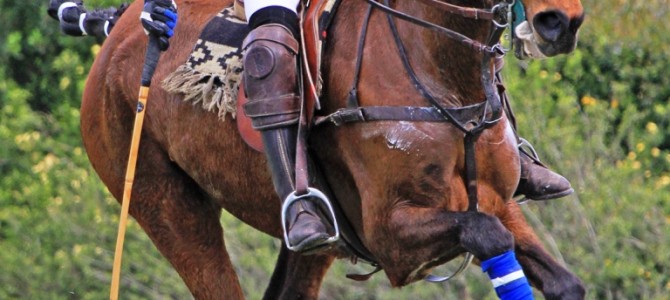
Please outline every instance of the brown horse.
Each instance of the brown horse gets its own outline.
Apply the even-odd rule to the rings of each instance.
[[[478,258],[487,258],[513,248],[528,278],[548,299],[580,299],[585,293],[580,280],[549,256],[524,218],[517,204],[511,199],[519,179],[519,160],[515,135],[504,114],[499,121],[479,133],[475,146],[478,211],[470,211],[463,131],[448,122],[377,121],[313,127],[309,142],[312,158],[323,174],[322,181],[342,208],[356,234],[395,287],[423,279],[431,269],[468,251]],[[178,1],[180,21],[168,51],[163,56],[155,75],[145,121],[130,212],[163,255],[169,260],[197,299],[240,299],[244,297],[226,249],[219,219],[222,208],[257,229],[277,238],[281,237],[280,208],[263,155],[246,146],[238,133],[236,122],[220,120],[217,115],[183,102],[179,95],[167,94],[158,83],[185,61],[205,23],[231,1]],[[493,69],[493,60],[482,68],[483,53],[454,39],[409,22],[397,21],[393,30],[384,11],[373,8],[368,24],[367,42],[363,43],[357,93],[360,106],[430,106],[406,72],[408,62],[418,82],[440,107],[468,107],[488,98],[480,79],[487,68]],[[116,199],[122,199],[126,162],[147,38],[137,20],[142,6],[138,0],[123,15],[104,44],[90,72],[81,109],[81,126],[84,143],[93,166]],[[370,4],[364,0],[343,0],[328,35],[330,40],[324,55],[324,93],[320,114],[327,115],[347,105],[347,95],[355,78],[360,33]],[[524,0],[527,18],[533,31],[533,43],[548,56],[573,50],[583,12],[579,0]],[[338,248],[321,255],[300,255],[283,249],[265,296],[269,299],[316,299],[322,279],[335,257],[347,255]],[[457,16],[435,7],[446,2],[426,0],[418,1],[391,1],[391,8],[463,34],[476,41],[485,42],[491,33],[491,22]],[[470,7],[491,8],[498,0],[459,0],[451,3]],[[404,42],[406,62],[399,56],[394,33]]]

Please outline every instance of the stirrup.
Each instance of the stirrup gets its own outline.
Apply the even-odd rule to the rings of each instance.
[[[464,271],[471,263],[474,257],[474,255],[469,252],[466,252],[464,259],[464,260],[459,267],[452,275],[446,276],[438,276],[430,274],[424,278],[425,281],[433,283],[441,283],[449,280],[455,277]]]
[[[311,201],[311,199],[317,199],[324,203],[328,209],[330,216],[333,221],[333,225],[335,234],[327,239],[322,245],[325,245],[333,243],[339,240],[340,236],[339,228],[332,205],[325,194],[318,190],[313,188],[308,188],[307,193],[300,195],[296,195],[296,190],[287,196],[282,207],[281,214],[281,218],[284,235],[284,238],[287,248],[292,251],[297,251],[303,249],[297,249],[289,242],[288,233],[286,226],[286,218],[289,207],[296,201],[305,200]]]
[[[539,157],[539,156],[534,148],[526,139],[519,137],[519,142],[517,146],[519,150],[523,151],[530,158],[534,161],[542,165],[543,165]]]

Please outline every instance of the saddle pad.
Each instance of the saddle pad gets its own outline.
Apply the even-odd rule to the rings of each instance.
[[[225,119],[226,114],[230,113],[234,119],[236,115],[237,100],[240,81],[243,70],[241,45],[249,30],[247,23],[237,18],[234,11],[233,6],[223,9],[208,23],[200,35],[187,62],[181,66],[163,81],[163,88],[170,93],[184,95],[183,100],[195,104],[200,103],[205,110],[217,113],[220,118]]]

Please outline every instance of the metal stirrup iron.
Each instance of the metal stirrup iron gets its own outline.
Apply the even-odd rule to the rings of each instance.
[[[466,251],[464,260],[459,267],[452,275],[446,276],[438,276],[430,274],[423,280],[434,283],[441,283],[449,280],[463,272],[471,263],[474,257],[474,255],[469,252],[467,252]]]
[[[298,196],[295,191],[288,195],[284,202],[281,212],[281,218],[284,235],[284,240],[288,249],[292,251],[299,251],[303,249],[298,249],[291,244],[288,237],[288,230],[286,226],[287,222],[286,218],[289,207],[294,203],[301,200],[310,201],[317,199],[324,203],[328,209],[328,211],[333,222],[335,234],[326,240],[323,245],[331,244],[337,242],[340,237],[339,227],[335,215],[334,211],[330,202],[325,194],[318,190],[313,188],[308,188],[306,193]]]

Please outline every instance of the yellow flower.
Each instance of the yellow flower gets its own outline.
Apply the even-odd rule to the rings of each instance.
[[[611,108],[617,108],[619,106],[619,102],[618,99],[612,99],[610,104],[611,106]]]
[[[635,161],[634,163],[633,161],[632,168],[635,170],[637,170],[641,168],[641,163],[639,161]]]
[[[631,152],[628,153],[627,158],[630,160],[635,160],[637,156],[636,157],[636,153],[631,151]]]
[[[73,251],[72,251],[75,256],[77,256],[80,252],[81,254],[82,246],[80,245],[76,245],[73,247]]]
[[[541,70],[539,74],[540,78],[544,79],[547,78],[548,74],[549,73],[545,70]]]
[[[644,151],[646,147],[644,143],[639,143],[636,145],[636,149],[639,153],[640,152]]]
[[[553,79],[556,83],[557,82],[561,80],[562,79],[562,75],[560,73],[556,72],[555,74],[554,72]]]
[[[659,187],[664,187],[668,185],[670,185],[670,176],[666,175],[664,175],[660,177],[656,184]],[[670,223],[670,216],[669,215],[667,220],[669,225]]]
[[[49,153],[40,162],[32,167],[33,172],[36,173],[43,173],[48,171],[55,165],[60,162],[59,158],[54,155],[50,153]]]
[[[590,96],[586,95],[587,96],[582,97],[581,101],[582,105],[587,106],[595,105],[597,101],[596,99]]]
[[[651,153],[652,157],[656,157],[660,156],[661,150],[659,148],[655,147],[651,149]]]
[[[648,122],[646,125],[646,129],[649,133],[654,134],[656,134],[658,131],[658,127],[656,123],[652,122]]]
[[[59,87],[61,90],[65,90],[66,89],[70,86],[71,82],[70,78],[68,77],[63,77],[60,82]]]
[[[97,56],[100,51],[101,48],[99,44],[98,46],[97,44],[91,47],[91,51],[95,57],[96,56]]]

